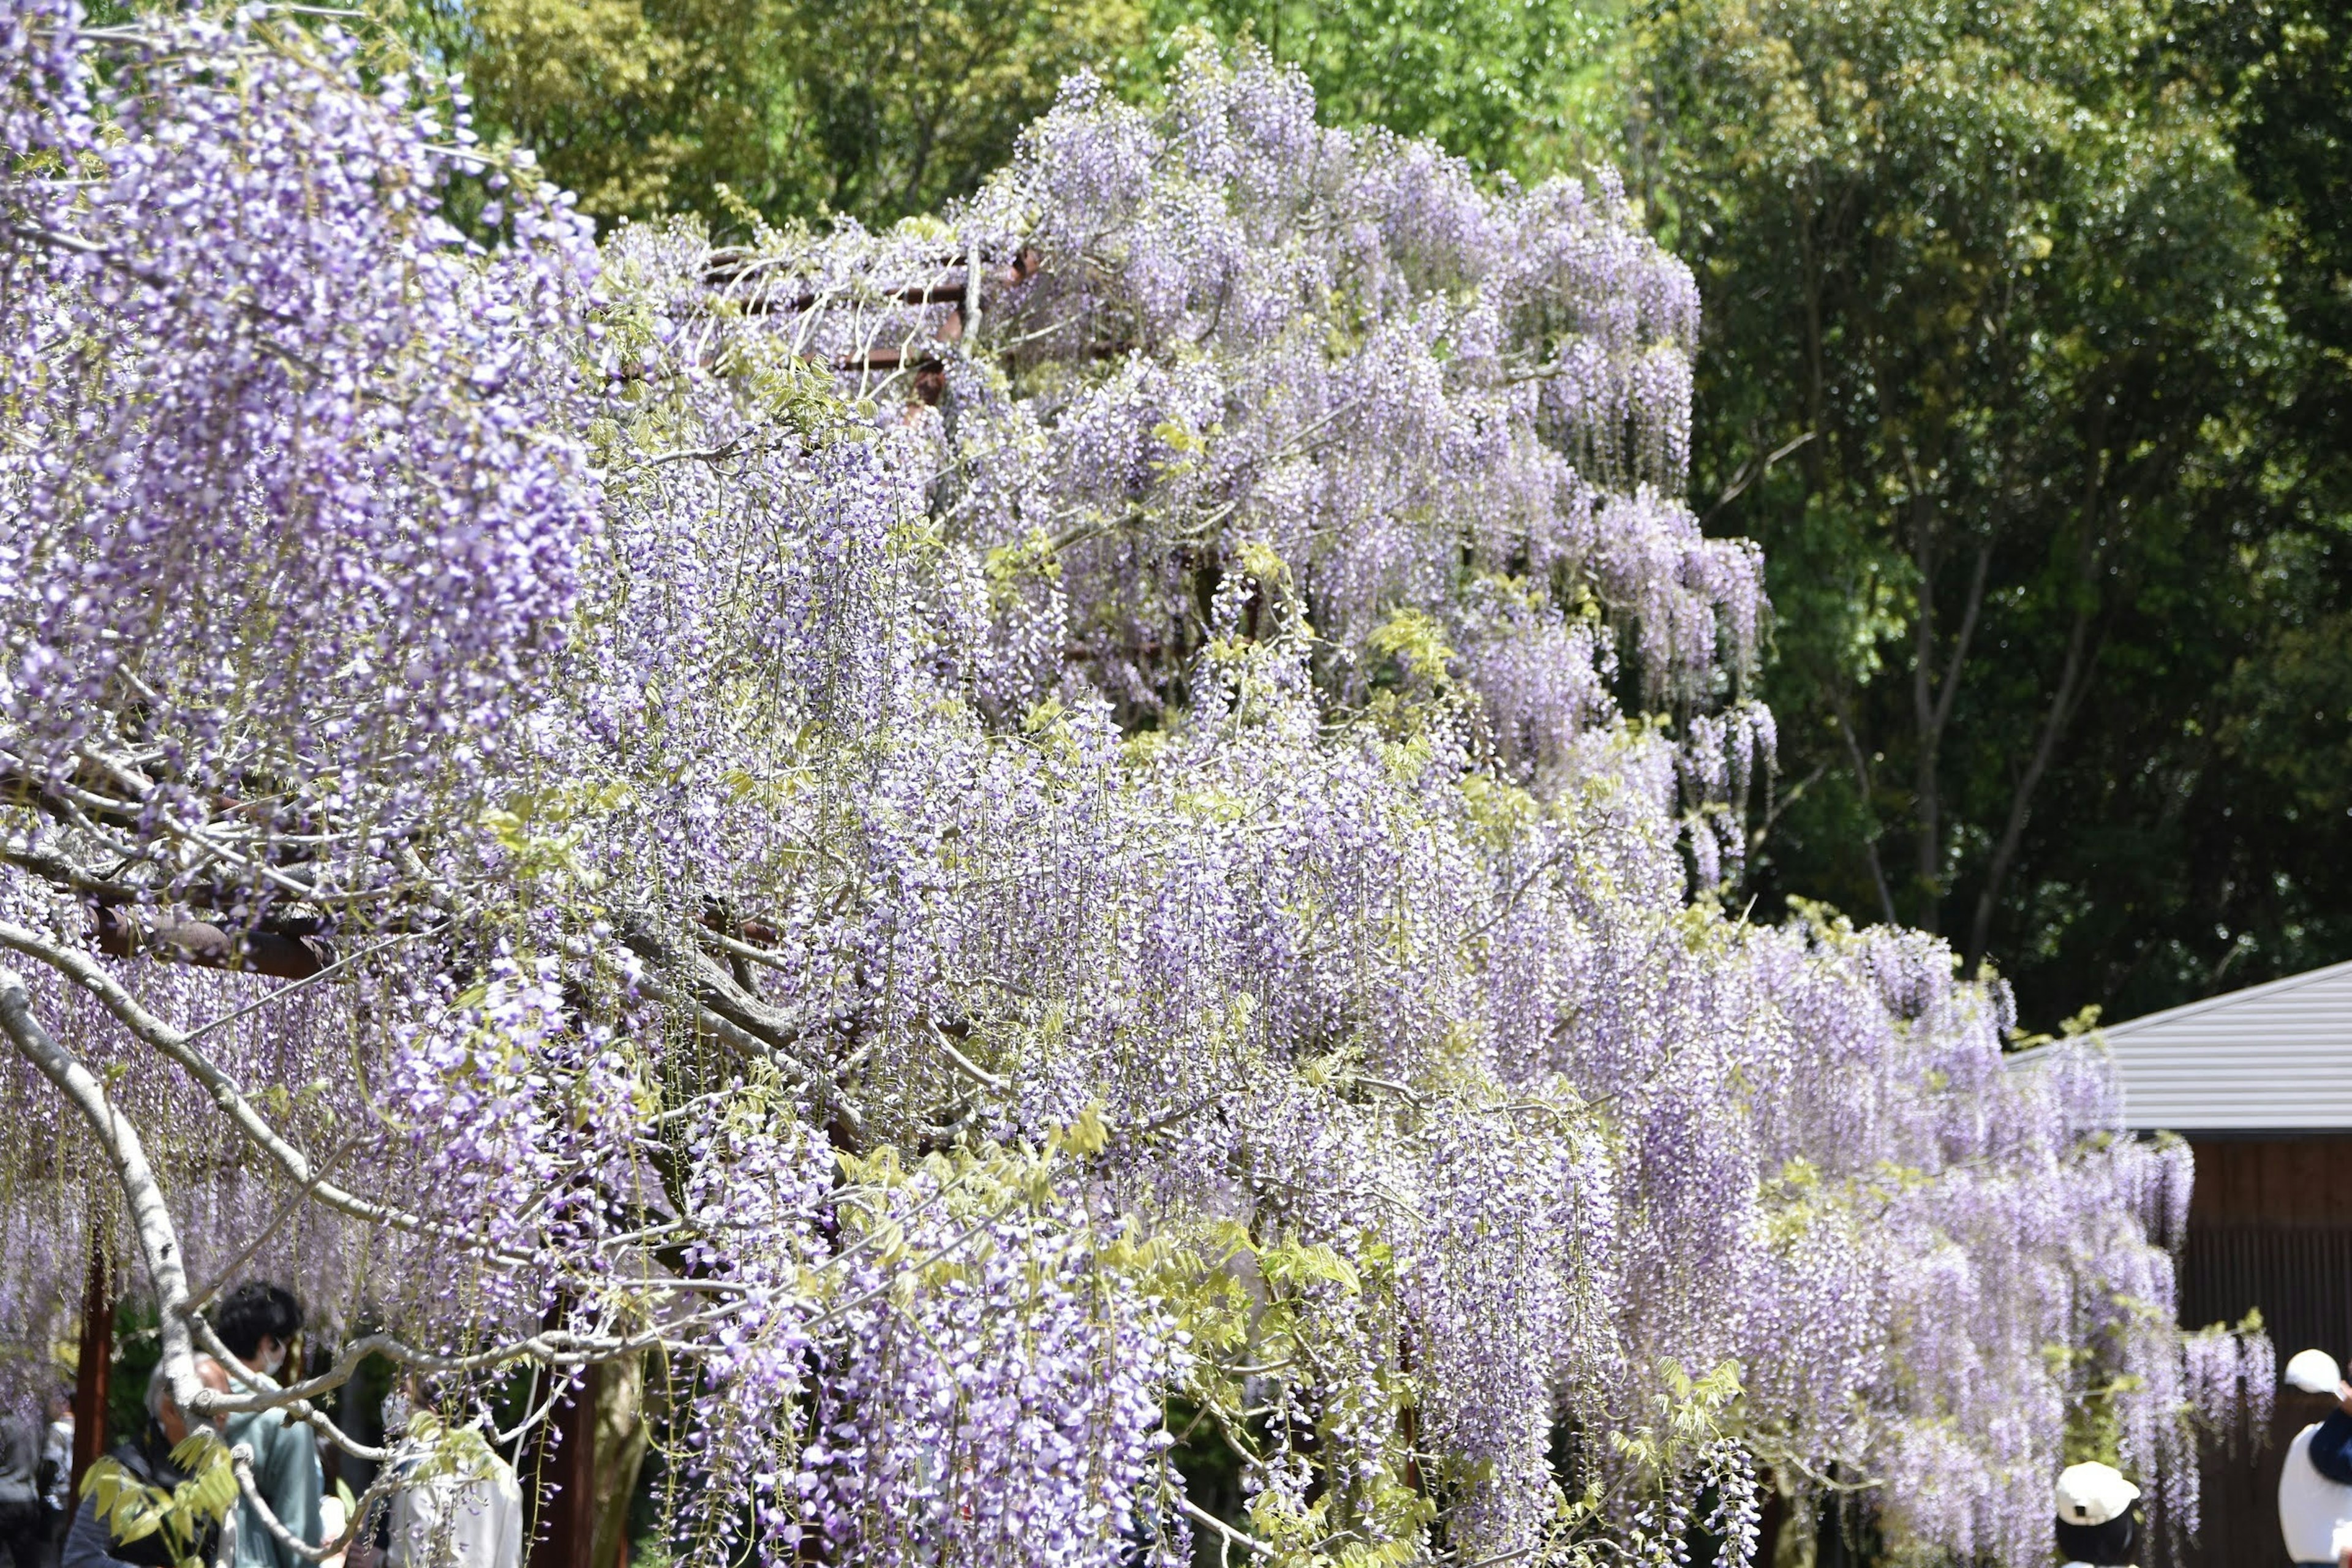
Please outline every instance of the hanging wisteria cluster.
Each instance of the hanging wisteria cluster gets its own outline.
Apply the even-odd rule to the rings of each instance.
[[[61,1330],[94,1247],[152,1294],[187,1404],[209,1294],[253,1269],[293,1279],[352,1352],[303,1384],[231,1396],[314,1410],[369,1350],[489,1392],[514,1365],[658,1364],[675,1548],[694,1563],[1171,1563],[1204,1546],[1281,1563],[1680,1561],[1699,1531],[1748,1557],[1767,1500],[1859,1494],[1900,1557],[2046,1561],[2051,1480],[2069,1458],[2114,1458],[2193,1528],[2198,1432],[2238,1425],[2268,1396],[2267,1344],[2171,1326],[2187,1149],[2123,1137],[2112,1078],[2086,1041],[2005,1066],[2006,992],[1930,938],[1811,912],[1759,925],[1734,895],[1772,724],[1748,693],[1766,612],[1752,550],[1705,536],[1683,504],[1696,293],[1608,179],[1491,189],[1431,145],[1320,128],[1306,85],[1256,58],[1191,57],[1148,111],[1077,79],[976,200],[885,234],[628,228],[597,247],[558,195],[476,146],[451,84],[387,71],[352,37],[256,6],[86,29],[70,0],[0,0],[7,163],[0,192],[0,917],[2,1338],[41,1344]],[[486,194],[470,237],[440,216],[454,181]],[[1192,1494],[1208,1474],[1238,1475],[1241,1507]]]

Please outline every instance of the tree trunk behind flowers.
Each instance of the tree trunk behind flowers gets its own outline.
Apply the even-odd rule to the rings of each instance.
[[[95,1237],[89,1248],[80,1315],[73,1408],[74,1432],[71,1452],[70,1496],[79,1498],[82,1480],[89,1466],[106,1452],[114,1305],[108,1256]]]

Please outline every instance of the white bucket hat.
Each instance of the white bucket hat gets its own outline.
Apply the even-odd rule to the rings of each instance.
[[[2338,1363],[2326,1352],[2316,1349],[2305,1349],[2291,1358],[2284,1370],[2284,1381],[2287,1385],[2307,1393],[2334,1394],[2337,1393],[2341,1378]]]
[[[2068,1523],[2095,1526],[2107,1523],[2125,1513],[2140,1495],[2139,1489],[2111,1467],[2096,1462],[2072,1465],[2061,1474],[2056,1489],[2056,1510],[2060,1520]]]

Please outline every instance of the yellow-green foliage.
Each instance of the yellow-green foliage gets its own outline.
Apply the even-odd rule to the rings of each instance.
[[[172,1460],[188,1478],[169,1490],[144,1482],[111,1457],[101,1458],[90,1466],[83,1479],[80,1495],[94,1501],[97,1519],[106,1524],[115,1543],[122,1546],[156,1537],[177,1568],[201,1568],[200,1546],[208,1526],[219,1526],[237,1499],[238,1489],[228,1449],[213,1428],[199,1426],[172,1450]]]
[[[1018,130],[1049,105],[1063,77],[1085,68],[1121,79],[1141,63],[1146,17],[1137,0],[866,0],[798,5],[776,0],[473,0],[454,37],[487,131],[534,148],[551,176],[579,194],[582,209],[605,220],[690,210],[721,217],[739,200],[770,219],[840,211],[876,223],[933,208],[1005,161]]]

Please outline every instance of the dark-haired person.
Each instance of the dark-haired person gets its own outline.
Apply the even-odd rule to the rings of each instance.
[[[226,1430],[228,1442],[250,1448],[256,1489],[285,1528],[308,1546],[323,1543],[320,1505],[324,1478],[314,1441],[307,1428],[292,1423],[283,1408],[232,1415]],[[281,1286],[250,1280],[228,1295],[209,1316],[221,1342],[261,1385],[273,1389],[302,1327],[299,1301]],[[311,1568],[308,1563],[276,1539],[249,1502],[240,1500],[234,1568]]]
[[[151,1375],[145,1399],[148,1419],[139,1440],[120,1445],[108,1456],[132,1478],[148,1487],[169,1493],[188,1478],[171,1462],[171,1452],[192,1430],[190,1419],[173,1396],[163,1365]],[[96,1494],[82,1498],[65,1541],[61,1568],[172,1568],[180,1554],[160,1530],[131,1542],[115,1542],[109,1523],[98,1517]],[[216,1394],[230,1393],[228,1375],[219,1363],[208,1355],[198,1355],[194,1362],[197,1379]],[[209,1564],[215,1555],[219,1526],[208,1524],[185,1554]]]

